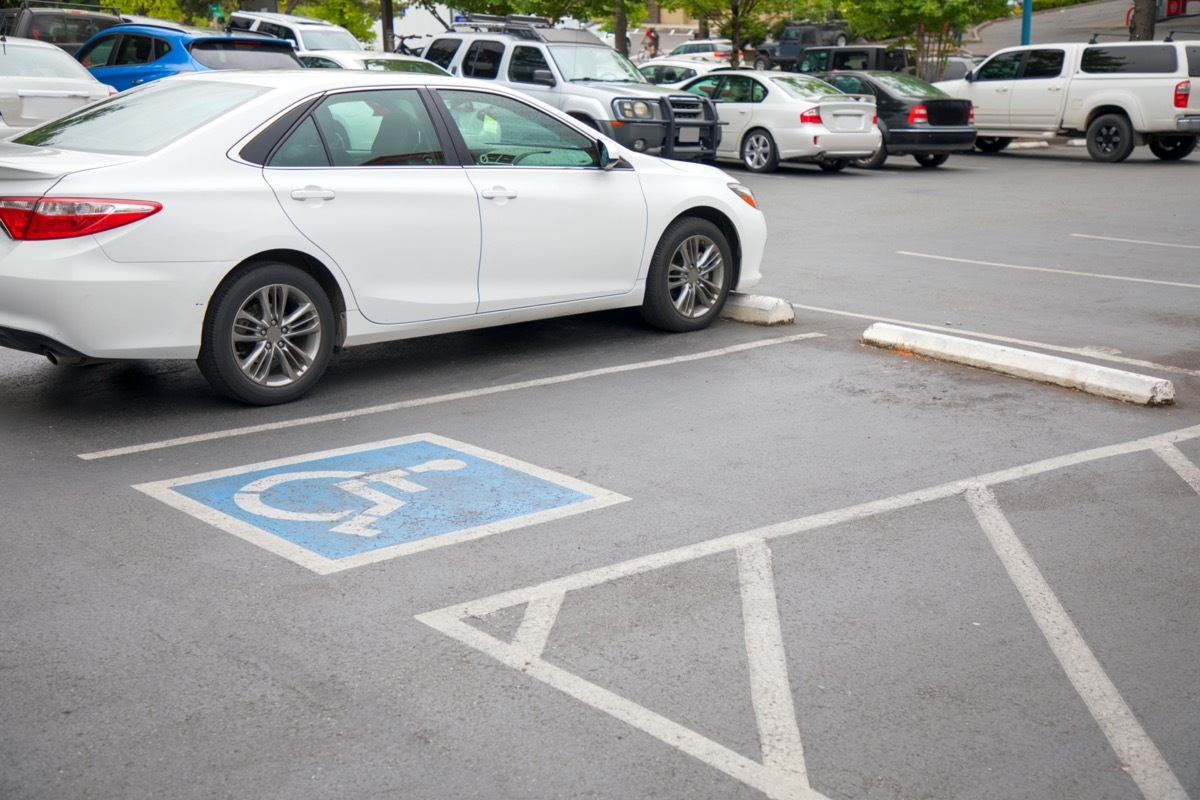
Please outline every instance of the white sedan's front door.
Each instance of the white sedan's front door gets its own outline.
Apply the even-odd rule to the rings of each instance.
[[[479,196],[482,243],[479,276],[479,309],[480,313],[561,302],[625,294],[634,289],[645,249],[647,213],[639,177],[632,168],[601,169],[596,141],[541,110],[511,98],[483,91],[442,89],[437,92],[463,136],[473,163],[464,170]]]

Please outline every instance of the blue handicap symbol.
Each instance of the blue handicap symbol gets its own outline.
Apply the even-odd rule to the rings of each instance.
[[[519,469],[432,441],[415,441],[295,462],[189,482],[172,482],[172,490],[215,511],[334,561],[436,536],[508,522],[518,518],[550,512],[590,500],[593,496]]]

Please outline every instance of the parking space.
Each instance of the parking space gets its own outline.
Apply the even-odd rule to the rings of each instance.
[[[0,354],[0,407],[5,408],[3,665],[0,795],[28,797],[829,797],[1184,797],[1200,793],[1197,569],[1200,498],[1200,354],[1195,337],[1194,221],[1126,198],[1162,193],[1162,208],[1183,209],[1192,163],[1102,165],[1054,152],[954,158],[940,170],[888,168],[879,173],[734,175],[757,191],[772,229],[762,292],[797,304],[795,326],[765,329],[724,321],[691,336],[654,333],[624,311],[361,348],[340,358],[304,402],[262,410],[231,406],[211,395],[194,367],[161,362],[57,371],[24,354]],[[857,340],[871,321],[890,321],[1041,349],[1175,380],[1177,405],[1153,410],[863,346]]]

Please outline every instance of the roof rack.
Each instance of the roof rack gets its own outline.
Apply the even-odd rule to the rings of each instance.
[[[1200,36],[1200,31],[1178,30],[1173,29],[1168,34],[1163,41],[1166,42],[1173,42],[1175,34],[1178,33],[1196,35]]]
[[[22,0],[19,7],[25,9],[33,7],[46,8],[60,8],[74,10],[81,10],[113,14],[115,16],[120,17],[121,11],[114,7],[97,4],[62,2],[55,0]]]
[[[1128,38],[1126,34],[1120,33],[1094,32],[1086,44],[1098,44],[1099,37],[1103,36],[1114,37],[1124,37]]]
[[[503,30],[510,27],[539,28],[548,28],[552,27],[552,21],[548,18],[536,16],[514,15],[466,14],[462,15],[466,22],[456,23],[456,27],[462,26],[480,30]]]

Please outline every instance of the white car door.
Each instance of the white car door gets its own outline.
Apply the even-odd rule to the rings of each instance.
[[[1010,107],[1013,88],[1025,51],[1012,51],[998,54],[989,59],[976,70],[972,81],[963,83],[963,93],[955,93],[971,100],[975,107],[975,126],[981,130],[992,128],[1008,129],[1010,122]]]
[[[415,89],[346,92],[329,96],[283,143],[263,170],[283,209],[300,232],[332,258],[346,276],[360,311],[371,322],[393,324],[473,314],[477,309],[481,239],[477,191],[460,167],[449,166],[427,111]]]
[[[440,89],[435,92],[447,108],[468,149],[471,161],[464,171],[478,192],[483,243],[479,277],[480,313],[629,293],[635,287],[645,245],[647,212],[638,174],[630,168],[601,169],[597,141],[537,108],[507,96],[480,90]]]
[[[1065,52],[1061,49],[1047,48],[1030,50],[1019,78],[1013,82],[1010,104],[1010,124],[1015,128],[1043,131],[1057,131],[1062,114],[1067,79],[1064,73]]]

